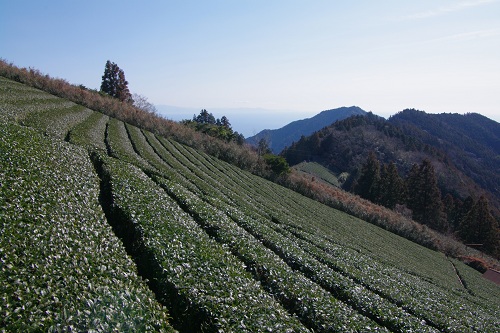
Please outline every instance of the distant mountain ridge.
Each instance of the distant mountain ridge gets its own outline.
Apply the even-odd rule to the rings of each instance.
[[[442,194],[451,193],[463,199],[470,195],[476,198],[483,194],[487,196],[494,211],[498,214],[500,205],[500,124],[479,114],[431,114],[411,109],[407,109],[396,114],[387,120],[369,113],[364,116],[353,116],[325,127],[309,136],[301,139],[285,149],[282,154],[292,166],[303,161],[312,161],[317,162],[335,172],[347,172],[353,176],[344,186],[349,187],[370,152],[375,152],[379,160],[384,163],[395,162],[402,173],[407,173],[414,163],[419,163],[425,158],[431,160],[436,170]]]
[[[281,128],[272,130],[268,129],[264,130],[253,136],[246,139],[246,142],[255,145],[263,138],[268,141],[270,149],[276,154],[280,152],[286,147],[297,141],[303,136],[307,136],[335,122],[356,115],[363,115],[368,113],[355,105],[350,107],[342,107],[323,111],[313,117],[295,121],[288,124]]]
[[[403,111],[389,118],[388,122],[401,128],[408,135],[412,136],[433,147],[445,152],[456,168],[468,176],[483,188],[487,189],[500,199],[500,124],[495,121],[476,113],[471,113],[463,115],[447,113],[439,114],[430,114],[412,109]]]

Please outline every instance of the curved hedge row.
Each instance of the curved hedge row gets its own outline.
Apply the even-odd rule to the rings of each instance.
[[[0,327],[9,332],[45,331],[49,332],[78,331],[120,332],[125,331],[164,332],[171,331],[166,310],[158,305],[153,294],[138,275],[134,264],[127,255],[121,243],[107,223],[99,202],[99,182],[85,150],[41,135],[36,131],[10,123],[0,122],[0,255]]]

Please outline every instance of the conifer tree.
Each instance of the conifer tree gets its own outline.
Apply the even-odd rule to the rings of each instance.
[[[437,180],[433,166],[429,160],[425,159],[420,166],[414,165],[410,171],[407,180],[407,186],[408,194],[407,205],[412,211],[412,216],[414,220],[427,225],[434,229],[441,231],[445,231],[449,228],[444,215],[440,191],[437,185]]]
[[[473,198],[469,195],[460,205],[455,205],[455,226],[457,230],[460,230],[460,226],[463,221],[466,217],[467,215],[475,204],[475,202]]]
[[[230,127],[231,129],[231,125],[227,117],[226,116],[222,116],[222,118],[220,120],[220,125],[224,127],[229,129]]]
[[[116,97],[120,100],[125,102],[128,103],[133,103],[132,96],[129,90],[128,85],[128,81],[126,81],[124,72],[120,69],[118,72],[117,95]]]
[[[366,199],[371,201],[376,202],[379,193],[380,173],[380,164],[376,157],[374,152],[370,152],[370,153],[364,165],[362,166],[360,176],[355,187],[355,193]]]
[[[466,216],[461,221],[459,229],[459,234],[466,244],[467,243],[482,244],[484,250],[495,255],[500,255],[500,232],[495,218],[491,215],[487,198],[482,195],[472,207]]]
[[[386,164],[382,167],[380,183],[378,203],[388,208],[394,209],[397,203],[404,203],[406,192],[405,185],[403,179],[399,175],[397,168],[394,162],[390,162],[388,166]]]
[[[209,113],[206,109],[202,109],[199,115],[193,117],[193,121],[194,121],[200,124],[216,124],[216,120],[212,113]]]
[[[132,96],[128,88],[128,81],[126,81],[124,71],[118,67],[118,65],[108,60],[106,63],[104,73],[102,77],[101,90],[102,92],[119,99],[121,101],[128,103],[133,103]]]

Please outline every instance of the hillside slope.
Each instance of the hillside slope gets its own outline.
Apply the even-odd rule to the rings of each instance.
[[[391,117],[388,122],[402,128],[405,133],[414,137],[429,145],[446,152],[455,167],[472,179],[483,188],[493,193],[496,197],[500,197],[500,124],[481,115],[472,113],[463,115],[457,114],[428,114],[424,112],[415,110],[404,110]]]
[[[485,193],[498,216],[500,204],[498,189],[499,164],[495,163],[498,158],[496,151],[500,124],[490,120],[482,127],[474,126],[474,118],[470,123],[467,118],[473,118],[478,116],[457,116],[470,127],[468,134],[457,126],[453,128],[451,124],[447,124],[446,115],[428,115],[422,112],[417,112],[424,119],[420,122],[410,122],[405,111],[388,120],[369,113],[365,116],[354,116],[326,127],[308,137],[303,138],[283,151],[283,155],[292,166],[305,161],[315,161],[337,173],[347,172],[353,176],[344,185],[347,190],[358,175],[360,169],[370,152],[375,152],[378,159],[383,163],[395,162],[402,174],[408,173],[413,164],[419,164],[424,159],[429,159],[434,166],[443,196],[447,193],[451,193],[463,200],[470,195],[476,198]],[[484,143],[471,137],[473,132],[480,132],[484,139]],[[432,125],[436,130],[431,130]]]
[[[284,148],[299,140],[303,136],[307,136],[318,130],[335,122],[335,121],[344,119],[354,115],[362,115],[367,113],[355,105],[350,107],[343,107],[335,109],[323,111],[316,115],[310,118],[295,121],[288,124],[281,128],[273,130],[264,130],[246,140],[249,143],[256,146],[261,139],[267,140],[269,144],[269,148],[276,154],[280,153]]]
[[[168,308],[173,327],[181,332],[309,332],[408,332],[496,332],[499,326],[500,288],[481,277],[479,273],[460,262],[425,248],[368,223],[328,207],[177,142],[17,83],[0,78],[0,150],[10,158],[3,161],[0,200],[2,211],[0,222],[1,290],[0,316],[2,326],[15,330],[21,322],[29,322],[35,310],[43,328],[109,331],[97,325],[112,316],[120,301],[130,295],[139,297],[143,291],[114,283],[118,276],[134,276],[130,269],[124,274],[113,262],[126,259],[124,247],[160,303]],[[32,238],[32,225],[49,236],[54,232],[53,219],[59,221],[56,230],[65,230],[66,245],[51,248],[55,262],[62,271],[41,272],[44,256],[27,258],[12,249],[39,249],[39,238]],[[98,263],[103,235],[93,229],[96,219],[121,239],[124,245]],[[91,302],[68,306],[58,295],[74,295],[87,286],[96,288]],[[152,318],[132,311],[133,324],[153,327],[161,313],[160,306],[151,302]],[[74,195],[74,200],[48,213],[37,210]],[[88,320],[86,304],[98,304],[100,321]],[[75,157],[85,168],[85,174],[75,169]],[[89,206],[96,212],[87,221],[80,218],[90,212]],[[33,185],[42,186],[33,188],[33,196],[22,193]],[[17,228],[29,223],[28,227],[11,238]],[[27,296],[33,312],[25,311]],[[73,278],[74,266],[83,272]],[[45,172],[33,179],[42,165]],[[54,191],[45,192],[46,183],[50,184]],[[88,242],[82,234],[97,238]],[[126,296],[109,299],[108,294]],[[34,146],[29,137],[42,143]],[[39,294],[48,296],[38,303]],[[29,165],[21,158],[29,155]],[[71,155],[62,159],[63,150]],[[47,172],[65,170],[62,174]],[[56,240],[48,237],[48,245]],[[20,206],[24,215],[17,215]],[[140,302],[133,306],[147,306]]]

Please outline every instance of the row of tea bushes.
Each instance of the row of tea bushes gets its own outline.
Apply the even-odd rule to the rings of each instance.
[[[308,327],[317,332],[327,332],[338,331],[347,332],[372,331],[383,332],[383,328],[367,318],[362,316],[347,305],[337,300],[330,294],[302,274],[294,271],[275,254],[244,229],[239,226],[224,212],[229,209],[234,209],[211,195],[209,202],[205,201],[177,183],[153,175],[153,179],[169,193],[199,224],[209,234],[221,244],[228,247],[232,253],[243,261],[247,270],[253,274],[255,279],[261,282],[264,288],[272,295],[291,313],[295,314]]]
[[[105,141],[106,129],[109,119],[109,117],[98,112],[93,112],[87,119],[74,127],[73,127],[69,133],[68,140],[72,143],[81,146],[89,148],[97,148],[106,151],[107,149]]]
[[[31,112],[24,117],[20,122],[21,124],[43,130],[48,135],[62,139],[66,138],[71,128],[83,121],[93,113],[93,111],[80,105],[75,104],[68,107],[63,106],[61,107],[56,107],[41,111]]]
[[[114,118],[110,118],[107,128],[106,137],[106,144],[107,150],[109,155],[121,160],[128,162],[138,166],[142,168],[151,168],[150,164],[137,154],[130,140],[126,127],[124,123]]]
[[[184,331],[263,332],[306,332],[307,330],[297,319],[290,316],[273,298],[268,295],[246,270],[242,262],[235,257],[224,247],[210,238],[187,213],[143,172],[132,165],[113,159],[101,156],[96,163],[100,163],[102,177],[110,191],[108,195],[111,214],[117,219],[113,223],[116,231],[130,247],[130,251],[134,256],[140,268],[153,283],[162,300],[170,308],[175,326]]]
[[[107,223],[99,202],[99,182],[85,149],[40,135],[37,131],[9,123],[0,122],[0,249],[0,331],[11,332],[29,332],[33,331],[54,332],[68,331],[121,332],[125,331],[160,332],[173,331],[168,324],[167,311],[157,303],[153,294],[138,275],[134,264],[127,255],[121,243]]]
[[[165,312],[157,306],[148,290],[134,289],[114,280],[115,275],[121,276],[113,261],[100,251],[102,232],[93,230],[104,220],[100,202],[108,220],[133,257],[141,275],[148,277],[150,286],[160,301],[171,309],[172,323],[182,331],[382,331],[496,332],[500,323],[497,315],[500,310],[497,289],[461,263],[407,241],[386,231],[306,198],[203,153],[112,118],[82,109],[69,102],[0,78],[0,121],[21,121],[51,136],[57,136],[77,145],[100,148],[91,152],[92,160],[101,177],[100,198],[98,179],[78,166],[93,169],[83,149],[37,135],[33,138],[57,145],[57,153],[47,144],[34,146],[43,151],[43,157],[31,151],[42,163],[23,168],[8,167],[14,152],[2,166],[2,174],[17,179],[10,193],[11,183],[2,179],[2,208],[10,209],[0,218],[15,222],[1,224],[4,232],[17,238],[10,243],[8,237],[1,238],[2,271],[0,281],[6,281],[2,297],[2,313],[13,329],[22,328],[19,313],[29,320],[21,305],[47,311],[45,322],[51,320],[52,330],[75,329],[105,331],[135,330],[123,328],[135,318],[136,328],[165,326]],[[17,248],[27,248],[31,233],[40,234],[33,221],[42,226],[57,226],[32,242],[46,245],[53,253],[60,253],[46,265],[47,252],[26,264]],[[99,291],[111,289],[113,295],[127,295],[139,301],[147,292],[151,303],[129,305],[135,310],[118,313],[106,290],[92,299],[85,291],[107,283],[106,276],[113,282],[113,287],[99,287]],[[75,300],[76,315],[68,310],[73,305],[60,306],[63,292],[35,306],[30,299],[54,290],[53,283]],[[18,274],[17,267],[28,267],[52,282],[41,287],[26,287],[26,273]],[[99,259],[93,259],[85,249],[80,257],[72,247],[86,248],[88,242],[97,250]],[[76,271],[75,278],[64,279],[58,270]],[[60,157],[66,149],[77,151],[72,159]],[[1,139],[13,150],[17,149],[17,140]],[[79,218],[89,213],[88,204],[97,210],[93,218]],[[86,328],[85,319],[92,315],[94,328]],[[67,326],[58,323],[67,316],[74,320]],[[67,235],[73,240],[70,244],[57,241]],[[42,181],[33,181],[30,175],[41,173]],[[32,189],[16,198],[25,185]],[[16,209],[24,212],[19,220],[15,219]],[[118,325],[113,326],[115,316],[122,315]],[[48,212],[37,215],[38,205]],[[22,217],[29,211],[36,219]],[[142,308],[149,312],[149,317],[142,315]],[[102,324],[104,316],[111,326]],[[25,238],[15,234],[18,228]],[[88,238],[80,235],[90,230]],[[76,165],[65,167],[69,160]],[[80,230],[76,238],[73,228]],[[117,238],[110,234],[113,244]]]
[[[241,195],[241,193],[230,193],[230,198],[219,191],[222,187],[214,182],[214,174],[201,174],[200,170],[206,169],[205,164],[199,164],[197,157],[186,151],[181,154],[182,148],[165,140],[161,140],[169,150],[170,155],[163,155],[167,160],[174,156],[192,172],[190,179],[202,192],[190,195],[180,187],[176,187],[174,182],[163,183],[156,178],[170,195],[174,196],[177,200],[191,215],[196,216],[206,229],[216,231],[219,238],[223,235],[227,238],[223,242],[230,245],[239,257],[242,252],[234,249],[235,239],[239,237],[235,234],[232,239],[226,234],[232,230],[236,231],[235,226],[229,223],[223,224],[223,221],[230,219],[223,212],[228,213],[235,220],[244,225],[249,232],[249,239],[258,239],[282,256],[292,268],[302,270],[304,274],[309,275],[311,271],[326,271],[328,267],[315,262],[312,258],[302,268],[299,262],[307,257],[302,251],[295,255],[286,254],[282,251],[297,251],[295,244],[291,243],[292,237],[283,237],[267,226],[266,220],[261,220],[251,223],[253,212],[248,215],[240,214],[238,207],[246,206],[243,202],[248,198],[241,198],[236,200],[239,204],[233,205],[229,204]],[[420,319],[414,317],[390,302],[357,284],[350,279],[333,271],[330,275],[337,276],[337,284],[341,284],[343,288],[332,287],[331,277],[326,281],[318,281],[324,287],[351,304],[360,312],[371,317],[383,325],[393,329],[402,330],[419,328],[421,331],[425,326]],[[301,297],[296,294],[294,300],[284,297],[282,303],[287,304],[306,322],[311,323],[311,319],[306,317],[311,314],[296,308],[291,304]],[[344,321],[342,325],[348,326],[355,321],[366,330],[370,326],[361,320],[349,320],[349,311],[344,307]],[[312,314],[318,317],[315,324],[319,327],[330,327],[331,323],[326,324],[321,322],[321,311]],[[285,284],[277,286],[289,292],[288,286]],[[199,197],[206,193],[206,202],[203,202]],[[251,260],[247,258],[245,263],[255,262],[255,257]],[[310,306],[305,309],[322,308],[319,306]],[[304,290],[297,286],[296,289],[298,294]],[[213,202],[215,208],[211,210],[209,202]],[[432,327],[427,327],[428,331],[433,331]],[[318,292],[317,300],[322,293]],[[270,274],[265,271],[260,274]],[[318,278],[307,276],[314,280]],[[250,246],[250,240],[246,246]],[[248,210],[253,208],[247,206]],[[288,245],[279,245],[283,243]]]
[[[177,164],[177,168],[181,167],[190,183],[175,181],[183,186],[196,187],[192,196],[205,197],[205,206],[214,199],[213,206],[227,213],[231,208],[245,211],[244,217],[248,220],[260,215],[260,221],[254,225],[255,230],[261,229],[267,224],[269,229],[264,232],[254,231],[253,235],[268,243],[271,249],[280,240],[290,243],[281,248],[295,251],[302,248],[306,255],[302,251],[288,259],[291,266],[297,265],[301,258],[311,256],[322,264],[313,268],[303,266],[304,273],[332,271],[324,280],[313,275],[308,276],[360,311],[395,330],[422,329],[426,326],[429,331],[435,330],[432,326],[444,331],[457,332],[462,330],[471,331],[480,329],[493,330],[497,323],[487,307],[481,307],[482,316],[478,316],[461,298],[469,296],[465,290],[456,290],[459,285],[456,281],[450,282],[454,275],[443,273],[448,279],[440,282],[447,285],[449,289],[435,286],[413,273],[385,265],[364,254],[356,253],[347,246],[324,241],[316,235],[302,231],[303,227],[316,222],[304,218],[315,216],[322,221],[328,218],[310,206],[310,200],[295,199],[292,204],[277,191],[275,185],[261,180],[257,184],[252,177],[233,172],[233,168],[173,142],[159,138],[167,152],[162,154],[160,148],[155,149],[171,165]],[[331,255],[327,252],[334,246],[338,248],[336,253],[345,253],[345,255]],[[261,192],[259,198],[251,197],[252,192]],[[268,238],[273,234],[273,228],[276,229],[274,240]],[[465,316],[460,309],[470,309]],[[283,226],[276,228],[276,221]],[[200,211],[204,204],[198,204]],[[195,209],[189,213],[197,214]],[[276,247],[276,251],[284,251]],[[427,253],[431,251],[421,248]]]
[[[290,195],[284,200],[283,193],[279,195],[279,188],[264,181],[245,181],[244,175],[238,173],[233,179],[254,188],[248,192],[261,191],[260,200],[249,203],[250,196],[245,196],[235,202],[240,207],[262,205],[261,212],[264,223],[272,213],[275,225],[268,224],[283,235],[285,240],[295,240],[295,245],[288,248],[300,248],[334,271],[342,274],[339,278],[351,280],[357,285],[386,300],[425,322],[441,330],[451,332],[474,331],[495,331],[500,322],[496,315],[499,309],[498,302],[491,302],[492,296],[499,293],[494,289],[487,302],[470,295],[468,290],[461,287],[449,261],[441,255],[397,237],[370,226],[375,232],[352,244],[360,244],[355,251],[344,241],[352,237],[348,233],[331,227],[341,224],[335,222],[338,218],[337,213],[329,209],[321,209],[320,205],[299,197]],[[395,249],[400,243],[402,253],[408,253],[406,247],[413,250],[412,255],[403,258],[399,253],[379,251],[375,251],[393,241]],[[383,253],[392,253],[399,260],[395,266],[391,257],[387,255],[382,259]],[[240,191],[234,191],[230,196],[234,202],[242,193],[240,185]],[[343,238],[327,232],[329,221],[331,230],[343,233]],[[230,176],[232,167],[228,167],[222,174]],[[468,267],[460,263],[455,264],[460,267],[465,271],[469,271]],[[280,205],[287,208],[280,210],[272,208]],[[355,301],[357,297],[348,295],[348,300]],[[313,232],[316,226],[322,233]],[[425,267],[419,274],[416,268]],[[276,191],[275,196],[265,195]],[[365,245],[367,250],[360,251]],[[413,323],[419,326],[418,320]],[[346,216],[344,222],[349,221]],[[377,247],[370,244],[379,244]],[[403,320],[408,323],[412,321]]]
[[[2,106],[0,116],[0,120],[5,121],[17,121],[21,120],[27,115],[48,110],[74,107],[75,104],[66,100],[54,96],[41,91],[13,81],[0,77],[0,102]]]
[[[394,267],[382,264],[356,251],[335,245],[316,236],[312,236],[302,231],[293,230],[293,234],[298,238],[298,245],[324,264],[333,269],[342,273],[355,281],[394,303],[404,307],[407,311],[444,330],[459,332],[465,328],[477,330],[493,329],[495,322],[495,306],[490,302],[479,302],[469,295],[470,291],[462,286],[457,276],[451,274],[447,280],[450,289],[442,288],[429,281],[402,271]],[[474,313],[480,308],[483,316],[479,317]],[[483,320],[489,317],[488,321]],[[494,324],[485,324],[489,322]]]

